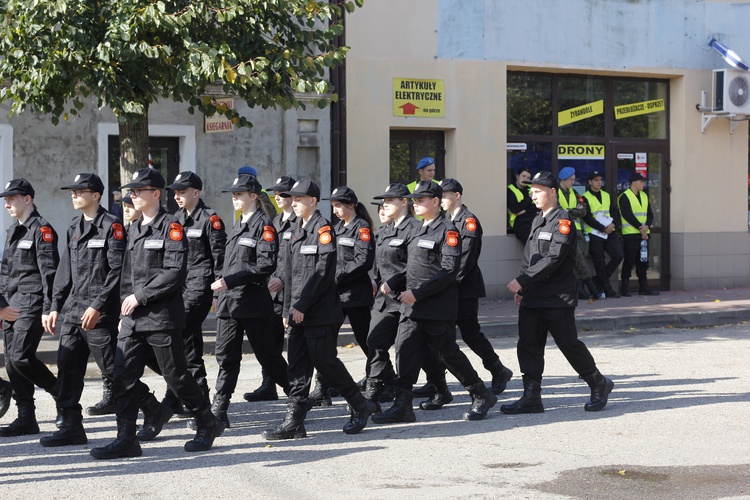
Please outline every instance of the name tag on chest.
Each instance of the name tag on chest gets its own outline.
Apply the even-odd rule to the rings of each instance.
[[[22,249],[31,249],[33,244],[33,240],[22,240],[18,242],[17,248]]]
[[[200,238],[202,235],[202,229],[197,228],[199,229],[188,229],[186,232],[188,238]]]
[[[291,231],[288,231],[282,234],[284,235],[282,236],[283,240],[290,240],[292,236],[292,235]]]
[[[105,244],[105,240],[103,239],[92,239],[87,242],[87,248],[104,248]]]
[[[300,251],[301,254],[309,255],[316,254],[317,252],[317,245],[302,245]]]
[[[551,241],[552,237],[552,233],[550,232],[540,232],[538,236],[538,240],[549,241]]]
[[[400,246],[404,243],[404,239],[391,239],[388,244],[391,246],[395,247]]]
[[[431,240],[424,240],[420,239],[418,242],[418,247],[421,248],[429,249],[433,249],[436,243],[435,241]]]
[[[251,238],[244,237],[239,239],[239,244],[243,246],[254,248],[255,248],[257,244],[257,240],[252,238]]]
[[[146,240],[144,243],[144,247],[145,249],[154,250],[159,250],[163,248],[164,246],[164,240]]]
[[[351,238],[342,237],[338,239],[338,244],[344,246],[350,247],[354,247],[355,243],[355,239]]]

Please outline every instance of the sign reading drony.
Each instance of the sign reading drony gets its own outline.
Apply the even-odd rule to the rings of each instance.
[[[605,145],[590,145],[586,144],[582,145],[570,144],[560,144],[558,147],[558,159],[575,160],[603,160],[605,156]]]
[[[233,131],[235,127],[233,123],[223,115],[216,113],[213,116],[204,116],[204,133],[216,133]],[[224,105],[229,109],[233,109],[233,98],[217,98],[215,101],[215,106]]]
[[[393,87],[394,116],[405,117],[444,117],[444,80],[397,78],[393,78]]]

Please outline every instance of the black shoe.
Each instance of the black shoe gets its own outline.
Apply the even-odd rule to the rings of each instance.
[[[262,434],[262,437],[267,440],[299,439],[306,437],[306,431],[304,425],[304,419],[309,407],[305,404],[289,401],[287,404],[287,413],[283,421],[274,429],[265,430]]]
[[[639,295],[650,296],[656,296],[660,295],[660,291],[651,289],[648,287],[641,287],[639,290]]]
[[[620,295],[623,297],[631,297],[632,295],[629,289],[627,288],[621,288]]]
[[[508,368],[501,365],[499,358],[496,364],[502,366],[499,370],[494,367],[490,370],[492,374],[491,392],[496,395],[500,395],[506,390],[508,381],[512,378],[513,372]]]
[[[387,423],[410,422],[416,422],[416,416],[413,409],[413,399],[411,391],[407,389],[398,388],[394,404],[392,407],[378,414],[372,415],[371,420],[375,423]]]
[[[37,434],[40,432],[35,413],[35,407],[33,401],[17,401],[18,413],[18,417],[6,427],[0,427],[0,437],[12,437]]]
[[[248,402],[271,401],[275,401],[279,399],[275,383],[266,384],[265,379],[264,380],[260,387],[251,392],[245,393],[242,397]]]
[[[229,396],[221,394],[216,394],[214,397],[213,403],[211,407],[211,411],[216,418],[223,424],[225,428],[231,428],[227,413],[228,408],[229,404]]]
[[[103,392],[102,399],[94,405],[87,408],[86,410],[88,415],[93,416],[98,416],[102,415],[115,414],[115,401],[113,389],[110,381],[104,379],[103,384]]]
[[[10,382],[0,379],[0,419],[4,416],[9,408],[12,397],[12,386]]]
[[[365,399],[364,404],[359,411],[352,411],[349,422],[343,427],[343,432],[347,434],[356,434],[362,431],[366,426],[369,417],[375,413],[377,404],[370,400]]]
[[[137,457],[142,455],[142,451],[138,440],[135,434],[136,425],[135,421],[126,421],[119,418],[117,423],[118,433],[117,438],[111,443],[103,447],[96,447],[91,449],[90,454],[93,458],[100,459],[111,459],[127,457]]]
[[[445,380],[435,383],[436,393],[428,400],[424,401],[419,405],[422,410],[439,410],[445,405],[453,401],[453,396],[449,389]]]
[[[420,398],[423,397],[431,398],[437,391],[434,384],[429,381],[422,386],[413,390],[411,396]]]
[[[199,426],[196,435],[192,440],[185,443],[184,448],[185,452],[197,452],[210,450],[216,437],[219,437],[223,432],[225,428],[224,424],[219,420],[214,417],[214,426],[205,427]]]
[[[619,298],[622,296],[618,293],[608,285],[609,286],[606,286],[604,291],[605,293],[606,298]]]
[[[149,441],[155,439],[159,434],[164,426],[172,416],[172,410],[160,403],[150,394],[149,400],[145,403],[143,408],[144,414],[144,421],[143,428],[137,434],[137,438],[142,441]]]
[[[607,404],[609,394],[612,392],[614,385],[613,381],[604,376],[597,370],[595,373],[586,377],[582,377],[591,388],[591,394],[590,401],[585,404],[584,407],[585,411],[601,411]]]
[[[63,423],[61,429],[49,436],[41,437],[40,444],[45,447],[54,447],[74,445],[83,445],[89,443],[82,422],[82,416],[80,410],[62,410],[63,418]]]
[[[497,396],[488,390],[484,383],[481,380],[468,388],[469,391],[472,397],[472,404],[470,410],[462,416],[464,420],[472,421],[483,420],[489,411],[497,402]]]
[[[505,414],[543,413],[544,409],[541,397],[541,386],[539,382],[528,379],[524,379],[524,392],[522,397],[514,403],[502,405],[500,411]]]

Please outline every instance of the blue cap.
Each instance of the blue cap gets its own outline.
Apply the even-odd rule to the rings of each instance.
[[[252,175],[257,177],[258,174],[256,169],[250,166],[241,166],[238,171],[238,175],[243,174],[247,174]]]
[[[419,170],[428,166],[435,164],[435,162],[434,158],[430,157],[423,157],[419,162],[415,170]]]
[[[559,180],[563,180],[567,179],[572,176],[575,175],[575,169],[572,167],[567,166],[561,169],[558,174],[558,178]]]

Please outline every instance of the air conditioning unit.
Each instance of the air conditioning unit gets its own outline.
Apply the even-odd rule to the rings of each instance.
[[[717,69],[713,71],[713,87],[712,89],[713,101],[712,111],[715,113],[726,114],[750,115],[750,73],[743,70],[731,69]]]

